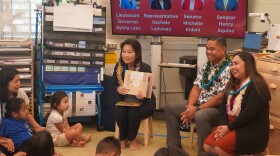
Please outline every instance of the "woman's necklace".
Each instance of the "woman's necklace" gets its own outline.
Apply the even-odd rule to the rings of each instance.
[[[119,85],[122,86],[124,83],[122,77],[123,72],[125,72],[126,68],[124,71],[124,67],[121,65],[120,61],[118,64],[117,71],[117,77]],[[140,69],[140,61],[136,66],[135,71],[139,71]]]
[[[250,81],[241,87],[237,90],[235,91],[229,92],[229,95],[233,95],[237,94],[246,87],[252,83],[252,80],[250,80]],[[246,81],[245,80],[245,82],[246,82]]]
[[[227,66],[231,63],[230,58],[229,56],[226,56],[223,62],[220,63],[219,67],[215,70],[215,74],[210,80],[208,79],[209,75],[207,75],[211,72],[210,70],[211,66],[211,62],[209,62],[208,60],[207,65],[204,72],[203,71],[202,82],[202,88],[208,90],[206,91],[210,91],[210,89],[213,85],[214,80],[216,80],[221,73],[222,73],[224,69],[225,70]]]
[[[248,86],[248,84],[249,86],[252,82],[253,81],[248,78],[245,82],[243,82],[239,90],[233,92],[233,91],[230,92],[228,96],[226,107],[227,107],[227,114],[231,116],[238,116],[241,110],[241,105],[243,97]],[[235,95],[238,94],[234,100],[234,104],[233,105],[231,110],[231,100],[234,94]]]

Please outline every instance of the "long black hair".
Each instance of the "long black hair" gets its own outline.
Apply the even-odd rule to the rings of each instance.
[[[126,45],[131,45],[133,49],[135,52],[135,58],[136,56],[134,64],[135,67],[139,62],[142,62],[142,49],[141,45],[139,41],[135,39],[126,39],[126,40],[122,42],[120,46],[121,46],[121,51],[119,60],[122,66],[126,65],[125,64],[122,58],[122,52],[125,44]]]
[[[4,67],[0,72],[0,103],[6,103],[8,100],[9,99],[8,94],[8,86],[9,82],[13,80],[16,75],[20,73],[14,68],[10,67]],[[17,95],[17,93],[14,93],[14,97],[18,96]]]
[[[251,78],[256,89],[259,95],[263,101],[269,101],[271,100],[271,96],[270,91],[268,85],[265,80],[258,72],[256,66],[255,60],[252,54],[251,54],[247,52],[241,52],[233,55],[232,59],[237,56],[238,56],[242,59],[241,60],[245,62],[245,67],[246,75]],[[240,81],[233,76],[231,72],[231,76],[229,81],[227,85],[226,84],[226,89],[229,93],[230,90],[233,90],[237,87],[235,86],[240,84]]]

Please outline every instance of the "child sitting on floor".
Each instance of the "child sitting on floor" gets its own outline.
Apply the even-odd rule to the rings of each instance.
[[[11,153],[11,155],[18,156],[26,155],[27,152],[29,148],[31,148],[31,141],[34,136],[35,138],[37,134],[36,132],[33,136],[32,134],[32,130],[31,130],[27,121],[27,117],[29,113],[28,107],[23,99],[19,98],[13,98],[9,100],[8,100],[7,104],[5,107],[6,111],[5,114],[5,118],[4,118],[0,128],[0,134],[4,137],[12,139],[13,143],[14,143],[15,151],[14,153]]]
[[[49,132],[47,131],[39,131],[41,132],[37,132],[34,136],[30,138],[30,145],[31,145],[27,152],[27,156],[62,156],[61,154],[55,153],[55,151],[52,138]]]
[[[110,137],[106,137],[100,141],[97,145],[96,150],[96,156],[120,156],[121,154],[121,148],[120,141],[112,136],[108,136]]]
[[[49,131],[53,139],[54,145],[57,146],[68,146],[68,145],[72,146],[81,147],[85,146],[85,144],[91,140],[91,135],[84,137],[80,134],[82,134],[83,126],[79,123],[76,124],[70,127],[68,121],[66,114],[66,110],[67,111],[69,106],[68,101],[68,97],[66,93],[61,91],[59,91],[54,93],[52,97],[50,102],[51,104],[51,109],[52,109],[47,121],[46,127],[47,131]]]

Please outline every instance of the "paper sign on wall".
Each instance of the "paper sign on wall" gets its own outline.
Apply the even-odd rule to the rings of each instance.
[[[267,49],[270,50],[280,50],[280,24],[272,24],[270,25],[269,34],[268,46]]]
[[[117,56],[118,58],[117,52],[108,52],[110,53],[105,53],[105,64],[116,64],[117,62]]]
[[[78,31],[77,29],[88,32],[92,32],[93,26],[93,9],[91,5],[78,5],[74,6],[72,5],[68,5],[66,6],[62,6],[54,7],[54,17],[53,26],[57,28],[62,28],[58,30],[62,31]]]

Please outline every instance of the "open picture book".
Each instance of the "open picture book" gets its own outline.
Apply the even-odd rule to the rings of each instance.
[[[142,103],[136,102],[131,102],[121,101],[115,104],[118,106],[125,106],[138,107],[142,105]]]
[[[128,94],[137,96],[136,95],[141,91],[143,95],[144,98],[151,98],[152,93],[153,77],[153,73],[148,73],[144,72],[132,71],[128,70],[125,72],[124,85],[125,87],[129,89],[129,90]]]
[[[144,98],[151,98],[152,92],[153,79],[153,75],[152,73],[140,72],[127,70],[125,74],[124,82],[124,86],[129,89],[129,90],[128,94],[137,96],[136,95],[141,91],[142,93]],[[136,102],[129,102],[121,101],[115,104],[118,106],[128,106],[137,107],[141,106],[142,103]]]

